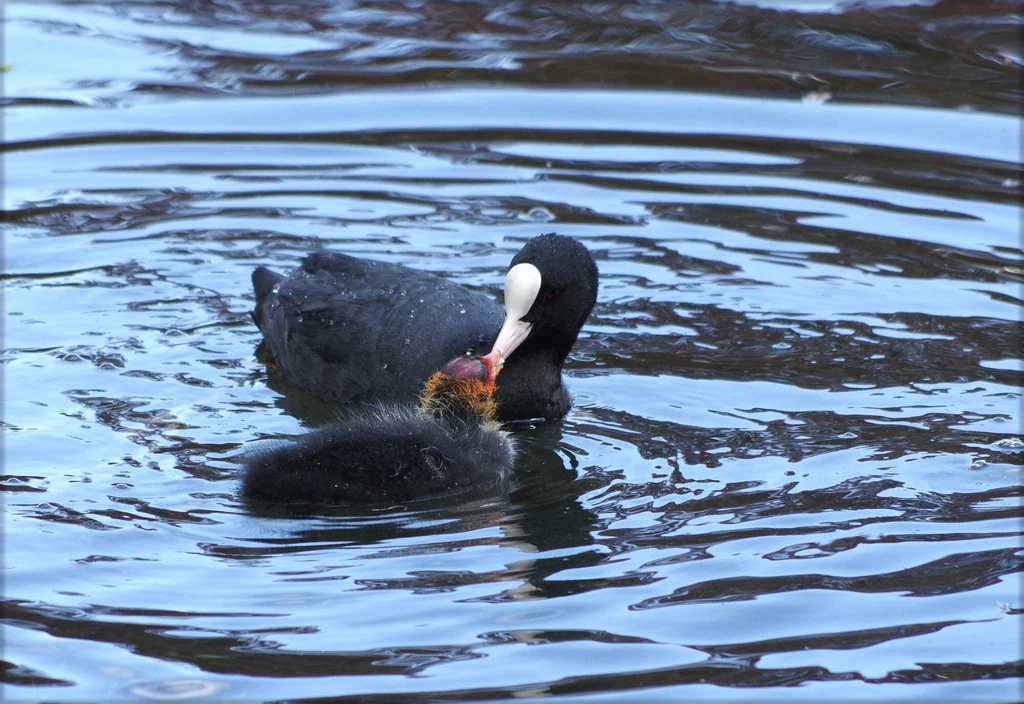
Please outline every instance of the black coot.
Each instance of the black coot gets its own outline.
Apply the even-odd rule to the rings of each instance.
[[[336,252],[318,252],[307,257],[299,268],[286,277],[261,267],[252,274],[257,303],[252,316],[261,330],[278,369],[286,381],[329,402],[343,404],[353,401],[408,400],[416,397],[428,376],[449,358],[492,351],[507,358],[496,393],[498,420],[563,417],[571,404],[561,376],[562,366],[596,300],[598,271],[590,252],[575,239],[550,233],[529,240],[511,262],[505,286],[506,310],[488,297],[434,275],[398,265],[355,258]]]
[[[510,436],[494,420],[494,378],[499,367],[490,358],[462,357],[454,359],[427,381],[419,408],[412,405],[359,410],[354,416],[310,433],[297,441],[255,451],[247,460],[241,491],[244,497],[275,503],[328,504],[393,502],[497,484],[510,475],[515,453]]]

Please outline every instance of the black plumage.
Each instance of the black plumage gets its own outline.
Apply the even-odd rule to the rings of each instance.
[[[247,458],[242,483],[243,497],[274,503],[301,504],[334,504],[398,502],[439,494],[495,486],[511,474],[515,453],[512,437],[494,421],[494,376],[497,372],[489,362],[470,357],[455,358],[427,382],[421,404],[359,410],[350,417],[307,434],[296,441],[275,444],[253,451]]]
[[[257,303],[252,315],[263,334],[277,368],[287,382],[333,404],[413,400],[430,374],[448,359],[464,353],[479,354],[490,351],[505,315],[500,303],[438,276],[398,265],[356,258],[336,252],[318,252],[307,257],[299,268],[285,277],[261,267],[252,274]],[[529,240],[509,265],[532,264],[540,273],[540,288],[526,317],[534,327],[519,347],[509,354],[495,395],[499,420],[563,417],[571,404],[561,376],[562,366],[596,300],[598,271],[591,255],[581,243],[568,237],[548,233]]]

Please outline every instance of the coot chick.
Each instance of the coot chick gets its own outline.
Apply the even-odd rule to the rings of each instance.
[[[462,357],[453,359],[427,381],[419,407],[409,405],[372,410],[366,409],[305,436],[298,441],[255,451],[247,461],[241,490],[244,497],[276,503],[325,504],[397,502],[475,487],[487,487],[501,482],[511,471],[515,453],[511,438],[494,420],[494,378],[501,366],[490,358]]]
[[[333,251],[310,254],[299,268],[286,277],[259,266],[252,276],[257,301],[252,315],[284,380],[331,403],[405,401],[415,398],[431,373],[447,360],[466,353],[477,355],[493,350],[507,358],[495,396],[499,421],[563,417],[572,405],[562,379],[561,368],[596,300],[598,271],[590,252],[576,239],[547,233],[529,240],[510,264],[505,283],[505,309],[490,298],[432,274],[389,263],[359,259]]]

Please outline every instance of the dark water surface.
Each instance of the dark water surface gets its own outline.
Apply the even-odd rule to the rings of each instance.
[[[296,2],[14,2],[5,4],[4,464],[3,695],[13,701],[218,700],[476,701],[557,696],[564,701],[1018,701],[1022,689],[1022,252],[1019,168],[1020,5],[1015,2],[714,3]],[[319,246],[426,269],[497,296],[508,260],[527,238],[550,230],[579,237],[595,254],[603,277],[598,302],[568,365],[577,407],[563,423],[523,431],[514,487],[504,493],[299,514],[247,506],[236,498],[238,460],[250,442],[299,434],[330,411],[284,387],[256,360],[249,273],[259,264],[286,271]]]

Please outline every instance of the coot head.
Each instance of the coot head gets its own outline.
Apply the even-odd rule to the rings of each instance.
[[[420,409],[422,413],[447,413],[466,419],[484,421],[493,421],[497,408],[494,397],[496,377],[504,362],[499,358],[465,355],[452,360],[427,380],[421,400]]]
[[[505,283],[505,319],[487,359],[492,363],[514,355],[518,358],[529,356],[536,358],[535,365],[548,366],[558,373],[596,301],[598,282],[598,270],[593,258],[585,246],[573,238],[551,233],[532,238],[511,261]]]

